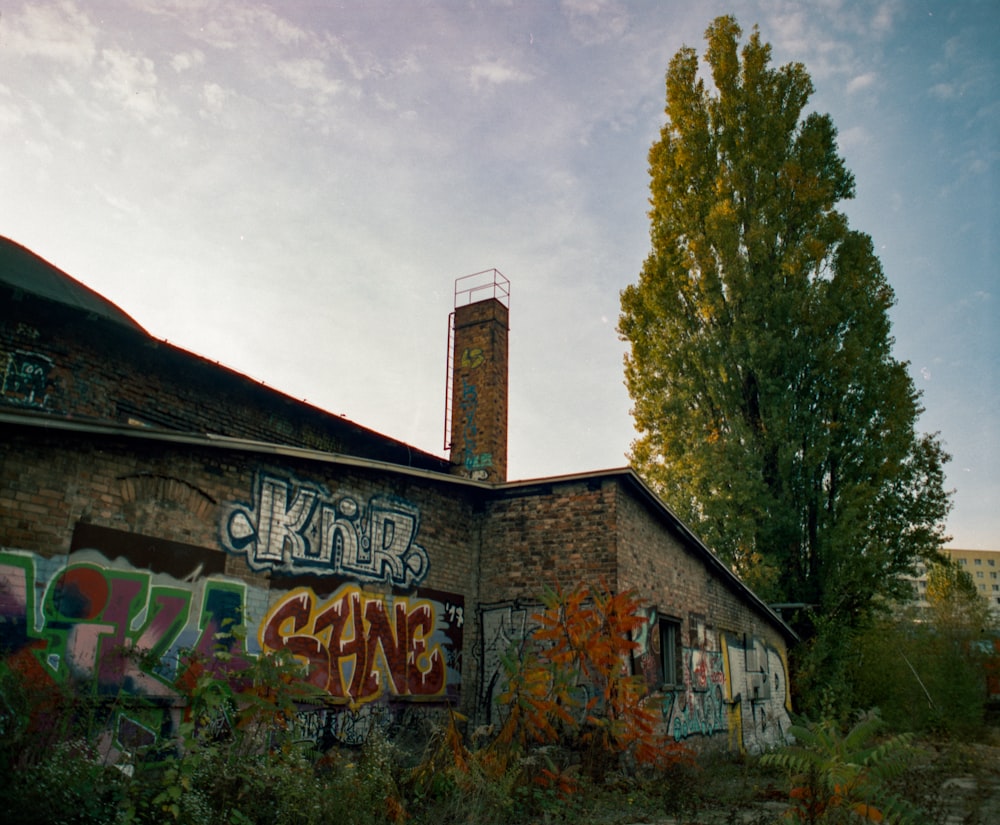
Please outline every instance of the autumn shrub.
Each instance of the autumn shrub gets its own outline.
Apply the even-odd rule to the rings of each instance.
[[[106,764],[97,749],[98,735],[120,706],[122,696],[100,696],[82,686],[60,684],[53,679],[28,649],[5,658],[0,666],[0,769],[4,777],[0,805],[4,821],[15,822],[86,824],[113,822],[125,796],[128,779],[122,772]]]
[[[39,764],[68,742],[88,742],[115,708],[119,697],[99,696],[85,686],[60,683],[54,680],[28,649],[4,659],[0,665],[0,767],[5,773]]]
[[[580,584],[568,591],[557,588],[544,591],[542,609],[532,617],[537,627],[524,639],[516,640],[502,657],[504,680],[497,707],[498,725],[473,736],[479,747],[470,748],[460,730],[457,714],[435,735],[423,759],[410,778],[411,812],[419,822],[499,823],[529,821],[570,821],[579,817],[584,799],[592,800],[613,777],[641,796],[639,777],[661,781],[668,769],[690,759],[687,750],[666,738],[657,713],[646,707],[645,681],[630,672],[628,661],[638,645],[632,640],[646,619],[641,602],[632,590],[614,594],[606,585],[596,587]]]
[[[582,773],[593,781],[602,782],[610,771],[665,767],[688,757],[686,749],[667,738],[658,713],[646,705],[646,685],[641,675],[632,673],[628,662],[639,646],[633,639],[647,620],[641,600],[630,590],[614,593],[603,582],[599,587],[580,583],[567,592],[558,587],[545,590],[542,610],[533,616],[539,627],[502,657],[507,681],[500,698],[504,718],[494,747],[526,751],[529,747],[563,745],[578,759]],[[556,764],[539,770],[553,783],[571,784]]]
[[[409,774],[407,786],[409,805],[408,813],[419,823],[436,823],[461,822],[467,825],[490,825],[516,821],[516,789],[525,783],[525,764],[508,750],[489,747],[470,749],[460,728],[466,719],[453,711],[445,724],[441,725],[432,733],[420,762]]]
[[[587,805],[607,804],[606,822],[625,815],[618,802],[678,810],[695,790],[687,750],[666,738],[658,712],[646,707],[645,684],[628,666],[645,613],[635,593],[581,585],[569,591],[549,590],[535,618],[536,630],[507,652],[498,726],[469,736],[462,716],[450,711],[420,756],[403,752],[375,726],[361,748],[338,747],[322,754],[298,731],[298,714],[313,706],[322,707],[329,697],[310,685],[300,662],[284,651],[250,659],[236,654],[241,627],[227,627],[211,656],[182,656],[174,686],[183,699],[167,709],[130,695],[96,696],[83,685],[58,685],[38,670],[36,657],[8,660],[1,672],[0,755],[9,774],[3,794],[14,821],[91,823],[225,825],[338,823],[342,825],[372,825],[397,822],[474,825],[580,821],[590,815]],[[122,744],[111,733],[121,716],[148,721],[167,713],[169,720],[152,744]]]

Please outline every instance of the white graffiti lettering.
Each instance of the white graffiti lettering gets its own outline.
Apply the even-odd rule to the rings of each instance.
[[[296,486],[289,480],[261,474],[257,482],[256,501],[252,504],[233,502],[223,508],[221,542],[228,552],[245,556],[251,569],[322,575],[342,575],[365,581],[383,582],[404,587],[414,586],[424,580],[429,570],[429,555],[415,540],[419,527],[419,509],[408,502],[388,496],[373,496],[364,510],[352,497],[333,498],[322,487],[303,483]]]

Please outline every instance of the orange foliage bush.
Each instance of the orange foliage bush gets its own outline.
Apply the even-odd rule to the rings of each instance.
[[[638,766],[666,767],[687,757],[687,750],[667,738],[658,714],[646,706],[646,685],[641,676],[631,673],[630,656],[639,649],[634,638],[647,620],[641,600],[633,590],[614,593],[603,581],[599,587],[579,584],[567,592],[560,588],[548,589],[543,596],[544,610],[533,616],[539,627],[504,658],[508,681],[500,701],[506,705],[507,716],[497,738],[501,745],[524,748],[532,744],[552,744],[561,742],[577,749],[582,754],[583,768],[592,779],[601,779],[610,768],[629,762]]]

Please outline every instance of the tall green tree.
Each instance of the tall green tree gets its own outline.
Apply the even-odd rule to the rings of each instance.
[[[634,465],[676,512],[767,599],[812,604],[817,621],[840,628],[857,625],[880,595],[903,595],[899,574],[939,549],[950,501],[943,485],[943,464],[949,459],[936,436],[918,434],[919,397],[905,364],[893,358],[889,311],[895,300],[868,235],[852,230],[836,205],[854,195],[854,180],[837,151],[836,131],[829,115],[802,114],[814,87],[805,68],[797,63],[772,68],[770,48],[755,29],[740,49],[742,31],[733,17],[718,17],[707,30],[705,58],[711,81],[699,71],[698,54],[686,46],[673,57],[666,76],[666,123],[650,151],[651,250],[637,283],[622,291],[619,333],[630,346],[624,369],[639,436],[631,448]]]

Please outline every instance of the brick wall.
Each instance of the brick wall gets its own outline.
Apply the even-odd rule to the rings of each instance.
[[[483,674],[478,705],[481,722],[497,711],[495,685],[502,676],[501,658],[510,642],[532,629],[542,586],[556,584],[567,589],[580,582],[607,585],[618,590],[634,589],[643,601],[648,622],[638,637],[633,665],[646,679],[652,708],[661,710],[663,727],[675,738],[702,748],[759,750],[780,743],[790,722],[786,641],[772,617],[658,504],[653,502],[629,473],[612,473],[575,479],[557,479],[500,488],[489,501],[482,525],[482,560],[479,596],[482,606],[478,628]],[[662,656],[661,620],[675,628],[675,682],[666,685]]]
[[[47,557],[67,554],[74,525],[83,522],[151,536],[160,536],[225,554],[219,540],[225,504],[251,501],[261,475],[287,480],[291,499],[300,485],[322,488],[331,500],[347,495],[362,503],[377,495],[410,501],[419,512],[418,536],[432,558],[424,586],[463,593],[474,592],[475,548],[471,528],[474,496],[457,495],[453,485],[371,469],[218,448],[158,443],[112,434],[105,436],[12,427],[5,431],[0,459],[0,546],[27,550]],[[227,555],[227,572],[243,572],[238,556]]]
[[[697,747],[758,752],[784,743],[791,712],[786,639],[770,615],[732,579],[719,570],[721,564],[697,550],[676,524],[620,488],[618,496],[618,534],[620,538],[620,583],[623,588],[634,588],[648,602],[648,624],[635,659],[637,670],[645,676],[653,707],[660,707],[664,727],[677,741],[689,741]],[[676,627],[674,658],[676,669],[674,682],[666,685],[662,661],[665,627]]]
[[[518,599],[536,601],[544,586],[557,584],[568,589],[578,582],[599,583],[603,578],[614,588],[617,580],[616,487],[615,482],[598,480],[550,481],[536,485],[517,485],[499,491],[489,504],[483,522],[480,598],[483,602]]]
[[[785,640],[772,618],[627,473],[615,472],[526,483],[483,485],[446,475],[449,463],[302,404],[207,361],[148,338],[132,328],[24,295],[1,296],[0,337],[0,410],[48,414],[6,422],[0,434],[0,549],[9,570],[22,571],[28,554],[47,588],[83,546],[83,524],[126,546],[125,557],[84,559],[106,573],[108,588],[129,577],[207,600],[212,570],[245,585],[253,620],[262,622],[279,604],[292,611],[277,626],[305,650],[320,649],[323,639],[304,640],[305,621],[338,593],[385,595],[384,605],[410,611],[416,628],[428,610],[433,612],[435,649],[450,651],[449,668],[461,675],[448,687],[467,713],[490,707],[504,641],[528,627],[529,611],[545,585],[606,584],[615,589],[635,588],[649,605],[652,630],[660,617],[678,621],[685,682],[662,693],[665,723],[680,737],[721,735],[742,724],[741,742],[767,743],[788,717],[781,702],[762,695],[785,687]],[[462,476],[489,467],[491,482],[506,476],[506,306],[485,300],[456,315],[453,452]],[[141,566],[158,553],[205,561],[186,578],[163,580]],[[204,431],[269,442],[269,447],[163,434],[163,429],[192,433]],[[280,449],[287,445],[391,462],[393,467]],[[641,662],[655,691],[655,634],[650,633]],[[431,666],[419,648],[430,640],[415,634],[412,660]],[[476,394],[472,421],[459,399],[471,386]],[[405,668],[406,656],[386,650],[383,665]],[[0,609],[16,611],[17,605],[0,597]],[[162,429],[122,427],[132,420]],[[115,428],[69,422],[117,422]]]
[[[708,617],[715,627],[760,635],[776,642],[782,638],[772,619],[750,604],[745,593],[719,574],[677,529],[624,483],[623,474],[577,479],[556,479],[530,484],[514,484],[496,491],[490,499],[482,522],[482,562],[479,592],[482,602],[537,599],[541,586],[557,584],[568,588],[579,582],[598,584],[602,579],[618,589],[634,588],[648,603],[669,614],[681,617],[691,612]]]
[[[620,583],[623,588],[634,588],[653,606],[663,614],[676,617],[681,621],[683,634],[690,639],[693,629],[689,625],[689,615],[698,615],[711,628],[759,636],[784,648],[785,642],[772,620],[750,604],[744,591],[739,591],[712,569],[703,557],[697,555],[670,525],[657,518],[634,497],[619,488],[617,505],[619,517],[617,526],[620,544]]]

